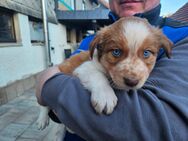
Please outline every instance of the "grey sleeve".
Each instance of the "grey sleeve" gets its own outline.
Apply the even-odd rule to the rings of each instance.
[[[48,80],[43,88],[42,97],[45,103],[50,107],[55,110],[60,120],[67,126],[83,138],[89,141],[166,141],[188,141],[188,69],[187,71],[188,63],[188,38],[181,41],[173,48],[172,59],[165,58],[165,56],[158,61],[151,75],[144,86],[144,87],[136,91],[131,91],[127,93],[125,91],[115,90],[118,98],[118,104],[114,111],[111,115],[97,115],[90,104],[90,93],[82,86],[77,78],[61,74],[59,74]]]

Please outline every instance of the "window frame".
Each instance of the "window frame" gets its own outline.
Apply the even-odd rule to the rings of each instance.
[[[12,39],[2,40],[0,38],[0,44],[7,43],[16,43],[17,42],[16,33],[15,25],[14,21],[15,23],[14,18],[14,12],[11,10],[0,7],[0,12],[6,15],[10,16],[10,21],[11,19],[10,23],[11,21],[11,34],[13,38]]]
[[[45,40],[44,38],[45,35],[44,35],[44,28],[41,29],[43,30],[42,32],[43,32],[42,34],[43,34],[43,40],[32,40],[32,37],[31,37],[31,31],[30,31],[30,41],[32,44],[44,44]],[[29,16],[29,19],[28,20],[29,20],[29,22],[41,23],[43,27],[43,21],[40,19]],[[29,23],[30,24],[30,23]],[[31,30],[31,29],[30,29]]]

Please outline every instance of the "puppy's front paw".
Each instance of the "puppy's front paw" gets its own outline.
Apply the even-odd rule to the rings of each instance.
[[[36,122],[38,129],[41,130],[45,129],[49,124],[49,117],[47,116],[43,117],[39,117]]]
[[[37,125],[39,130],[42,130],[46,128],[49,124],[49,120],[48,113],[49,109],[46,107],[40,106],[40,113],[38,118],[36,122]]]
[[[117,104],[118,99],[117,98],[112,88],[110,87],[111,88],[103,89],[105,88],[96,90],[94,92],[92,91],[91,97],[91,101],[92,105],[96,111],[97,113],[101,114],[103,112],[107,113],[105,114],[110,114],[112,113],[114,109]]]

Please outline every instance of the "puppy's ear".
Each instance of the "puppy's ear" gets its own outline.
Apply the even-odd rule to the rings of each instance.
[[[96,48],[98,50],[100,47],[99,43],[100,45],[100,39],[101,41],[100,36],[101,35],[97,34],[96,35],[93,40],[90,44],[90,49],[89,47],[90,55],[91,59],[92,59]]]
[[[171,58],[171,53],[173,44],[166,36],[162,34],[161,37],[161,41],[160,39],[161,46],[165,51],[167,57],[170,58]]]
[[[111,39],[110,35],[113,33],[111,31],[112,25],[107,26],[103,27],[97,32],[97,33],[95,37],[91,43],[90,44],[90,56],[92,59],[95,53],[95,51],[97,51],[97,55],[99,61],[100,59],[101,58],[103,53],[104,53],[104,46],[106,42],[110,37]]]
[[[167,57],[170,58],[171,58],[171,54],[173,43],[164,35],[160,29],[156,29],[156,32],[155,32],[158,38],[156,39],[159,41],[157,41],[159,44],[159,48],[163,48],[165,51]]]

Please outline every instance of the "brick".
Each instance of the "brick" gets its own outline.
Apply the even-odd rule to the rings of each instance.
[[[30,77],[23,80],[23,82],[24,90],[28,90],[35,86],[35,81],[34,77]]]
[[[7,103],[7,96],[5,88],[0,88],[0,105]]]
[[[17,109],[12,109],[15,107],[11,107],[13,108],[9,108],[11,109],[6,112],[8,113],[4,113],[1,117],[0,115],[0,131],[4,130],[6,126],[7,126],[14,121],[20,116],[21,116],[21,115],[23,112]]]
[[[21,116],[14,121],[14,123],[21,124],[26,124],[30,125],[34,123],[37,119],[39,114],[39,108],[37,107],[31,107],[30,109]]]
[[[18,141],[39,141],[39,140],[31,138],[32,139],[28,138],[19,138],[15,140]]]
[[[6,127],[4,129],[1,133],[0,131],[0,136],[9,137],[17,137],[21,135],[29,126],[30,125],[24,124],[18,124],[12,123],[10,124]]]
[[[0,116],[4,115],[6,113],[10,110],[10,107],[5,106],[1,106],[0,109]]]
[[[23,95],[24,91],[24,87],[22,81],[17,81],[16,84],[17,96]]]
[[[10,85],[5,88],[7,96],[7,100],[10,101],[16,98],[17,96],[17,90],[16,92],[17,88],[16,90],[16,84],[14,83]]]
[[[37,129],[37,126],[33,126],[29,128],[27,128],[29,129],[25,131],[20,137],[21,138],[27,138],[37,140],[39,140],[37,141],[41,140],[48,134],[49,130],[48,129],[50,128],[48,128],[44,130],[42,130],[42,131]]]
[[[9,137],[1,136],[0,134],[0,140],[3,141],[15,141],[16,139],[16,137]]]
[[[35,105],[37,105],[36,99],[34,93],[34,89],[27,90],[29,91],[24,92],[24,95],[20,96],[4,105],[0,106],[0,141],[52,141],[48,138],[55,136],[51,133],[52,128],[52,124],[50,123],[49,127],[42,131],[38,130],[35,121],[37,120],[39,112],[39,107]]]

